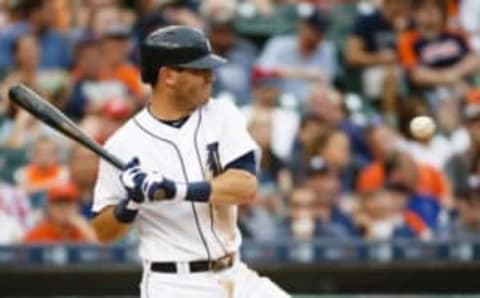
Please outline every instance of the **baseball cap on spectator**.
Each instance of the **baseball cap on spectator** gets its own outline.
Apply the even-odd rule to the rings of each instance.
[[[309,161],[307,169],[307,176],[312,176],[316,174],[325,174],[329,173],[330,169],[328,165],[325,160],[321,157],[320,156],[316,156],[312,158]]]
[[[123,120],[126,119],[130,117],[133,111],[132,106],[125,100],[117,98],[108,101],[103,105],[101,113],[104,117],[111,119],[119,120]]]
[[[61,183],[55,184],[51,187],[50,188],[47,193],[47,197],[49,202],[65,201],[77,201],[79,197],[79,191],[77,187],[71,182],[63,182]]]
[[[325,12],[309,4],[299,4],[298,7],[298,13],[300,20],[318,32],[321,33],[325,32],[328,28],[329,22],[328,18]]]
[[[280,88],[281,80],[276,71],[268,69],[258,68],[260,67],[255,67],[252,71],[251,80],[252,86],[257,87],[261,87]]]
[[[464,118],[468,121],[475,120],[480,118],[480,89],[473,89],[467,93],[465,97],[465,105],[463,113],[464,114]]]

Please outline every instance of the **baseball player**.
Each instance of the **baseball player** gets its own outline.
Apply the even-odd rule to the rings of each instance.
[[[237,205],[250,202],[254,199],[257,188],[255,173],[258,160],[258,147],[247,132],[245,122],[237,108],[226,102],[209,100],[213,80],[212,69],[226,62],[213,54],[208,41],[200,30],[184,26],[170,26],[153,32],[145,38],[140,48],[142,80],[152,86],[153,93],[149,104],[119,129],[105,144],[106,149],[120,158],[130,162],[122,172],[105,162],[100,162],[98,179],[95,187],[93,210],[97,215],[92,222],[101,241],[110,242],[125,235],[132,223],[137,224],[140,238],[140,255],[143,261],[143,276],[141,284],[141,298],[181,298],[185,297],[232,298],[291,297],[265,277],[260,277],[242,263],[239,257],[240,234],[237,228]]]

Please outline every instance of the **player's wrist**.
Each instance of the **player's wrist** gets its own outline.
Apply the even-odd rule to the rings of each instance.
[[[115,219],[122,223],[132,223],[135,219],[138,213],[138,207],[139,207],[138,203],[137,203],[132,200],[128,199],[123,199],[125,200],[120,201],[115,207],[113,211]]]
[[[212,191],[212,187],[210,182],[206,181],[200,181],[202,182],[198,182],[188,183],[186,189],[185,200],[189,201],[198,202],[208,202]]]
[[[183,183],[175,183],[175,195],[173,198],[174,201],[181,201],[204,202],[208,202],[210,197],[211,191],[211,183],[207,181],[202,181],[200,182],[194,182],[185,184]]]

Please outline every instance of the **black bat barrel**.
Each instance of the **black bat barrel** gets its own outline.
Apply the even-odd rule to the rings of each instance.
[[[124,163],[114,156],[109,153],[81,131],[81,130],[77,125],[54,106],[26,86],[19,84],[10,88],[8,93],[11,100],[34,116],[34,117],[82,145],[86,147],[117,168],[120,169],[124,168]]]

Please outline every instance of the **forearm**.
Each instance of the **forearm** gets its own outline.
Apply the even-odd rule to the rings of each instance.
[[[417,85],[425,86],[444,85],[448,85],[453,84],[461,78],[457,74],[455,69],[441,70],[436,70],[426,67],[419,67],[413,70],[411,78]]]
[[[465,77],[474,74],[479,70],[480,66],[480,58],[474,54],[470,54],[454,65],[440,70],[429,68],[431,67],[420,66],[413,70],[412,77],[413,81],[420,85],[432,86],[430,85],[445,85],[457,83]]]
[[[234,169],[230,169],[215,178],[211,181],[211,187],[210,202],[217,204],[243,204],[252,202],[255,198],[257,190],[258,184],[257,180],[255,176],[246,171]]]
[[[92,243],[98,242],[98,241],[95,230],[93,228],[86,219],[80,216],[81,215],[76,215],[71,217],[71,222],[80,232],[83,236],[86,241]]]
[[[92,225],[96,233],[98,241],[104,243],[110,243],[123,237],[128,233],[129,228],[129,224],[119,222],[116,218],[114,214],[115,206],[108,206],[101,211],[91,222]]]
[[[299,79],[311,81],[325,81],[325,75],[320,69],[312,68],[299,67],[289,66],[282,66],[277,68],[278,72],[280,73],[283,78],[292,79]]]
[[[364,50],[364,46],[362,41],[356,37],[351,37],[346,44],[345,59],[347,64],[351,66],[361,67],[364,66],[369,66],[378,64],[382,63],[380,55],[376,53],[370,53]]]

